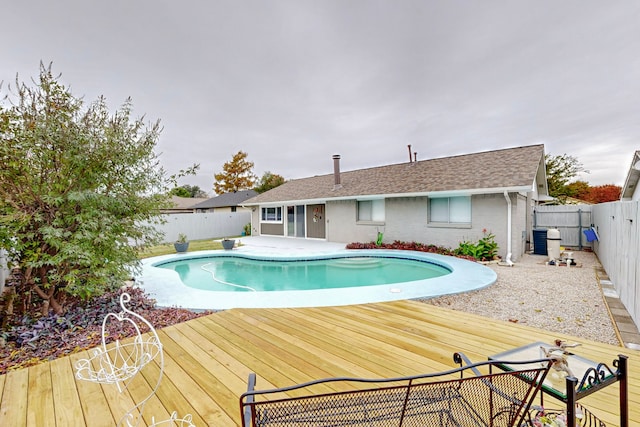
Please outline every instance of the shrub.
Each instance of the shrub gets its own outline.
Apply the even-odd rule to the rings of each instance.
[[[466,255],[472,257],[477,260],[484,261],[494,260],[497,255],[498,246],[495,240],[495,235],[489,232],[485,229],[483,229],[483,237],[479,239],[477,243],[473,243],[468,241],[464,241],[460,243],[458,248],[454,252],[460,255]]]
[[[392,243],[384,243],[372,242],[366,243],[354,242],[346,245],[346,249],[383,249],[406,250],[434,253],[442,255],[453,256],[474,261],[476,259],[466,254],[457,253],[446,247],[429,244],[425,244],[417,242],[405,242],[396,240]]]

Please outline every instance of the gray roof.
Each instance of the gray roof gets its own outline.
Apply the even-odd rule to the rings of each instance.
[[[241,191],[225,193],[216,197],[211,198],[193,206],[194,209],[216,208],[225,207],[240,206],[244,201],[257,195],[258,193],[253,190],[243,190]]]
[[[170,205],[172,206],[168,209],[191,209],[196,204],[202,202],[206,200],[206,198],[191,198],[175,196],[171,196]]]
[[[363,196],[375,196],[396,197],[434,194],[459,193],[475,194],[508,191],[532,191],[536,177],[546,177],[544,170],[544,144],[514,148],[390,165],[351,171],[341,172],[341,186],[335,188],[334,173],[289,181],[280,186],[247,200],[244,204],[251,205],[281,202],[345,199]],[[546,194],[546,179],[542,188],[538,189],[542,194]],[[331,165],[331,158],[326,162]]]

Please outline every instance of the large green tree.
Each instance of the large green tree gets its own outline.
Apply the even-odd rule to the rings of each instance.
[[[175,187],[170,191],[170,195],[181,197],[190,198],[204,198],[208,197],[207,193],[200,188],[200,187],[196,185],[190,186],[192,185],[181,185],[183,186]]]
[[[235,192],[243,190],[247,190],[253,188],[255,184],[256,177],[253,171],[254,163],[247,160],[248,153],[242,151],[238,151],[229,162],[224,163],[222,172],[214,174],[214,192],[219,195],[230,192]]]
[[[266,171],[261,178],[257,186],[253,189],[258,193],[262,193],[274,188],[278,187],[286,182],[285,178],[280,175],[271,173],[270,171]]]
[[[60,76],[53,76],[50,66],[41,65],[39,78],[28,85],[16,79],[15,87],[6,86],[7,91],[0,105],[0,247],[7,249],[12,263],[18,267],[20,279],[17,294],[23,309],[39,304],[43,314],[51,309],[58,313],[64,310],[63,303],[68,296],[88,298],[119,286],[137,264],[137,248],[156,243],[159,237],[154,225],[158,220],[159,209],[166,205],[170,179],[166,177],[154,150],[160,131],[159,121],[145,124],[143,118],[132,119],[132,103],[129,98],[111,115],[102,96],[87,106],[60,82]]]
[[[567,154],[557,155],[553,156],[548,154],[545,157],[546,170],[549,195],[561,200],[570,195],[567,186],[571,179],[575,177],[579,173],[583,171],[587,172],[577,158]]]

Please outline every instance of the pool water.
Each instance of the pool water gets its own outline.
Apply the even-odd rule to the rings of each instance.
[[[156,267],[174,270],[186,286],[202,290],[232,292],[248,292],[326,289],[369,286],[410,282],[438,277],[452,273],[449,269],[441,265],[423,260],[389,257],[345,257],[299,260],[263,260],[229,256],[217,256],[201,258],[190,258],[156,264]]]

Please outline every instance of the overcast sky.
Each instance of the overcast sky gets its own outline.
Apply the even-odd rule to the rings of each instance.
[[[104,94],[113,112],[128,96],[133,99],[135,114],[161,120],[164,129],[158,144],[162,164],[171,174],[195,162],[202,165],[198,175],[180,182],[198,186],[212,194],[213,176],[239,149],[247,152],[259,177],[267,170],[291,179],[333,172],[332,154],[340,154],[342,171],[408,161],[407,144],[411,144],[419,160],[544,142],[548,155],[571,154],[591,172],[578,177],[594,185],[610,184],[623,185],[634,151],[640,149],[640,1],[493,1],[417,0],[361,1],[117,0],[102,1],[74,0],[2,0],[0,32],[0,81],[13,82],[17,72],[22,82],[37,76],[40,62],[53,62],[53,69],[78,97],[91,101]]]

